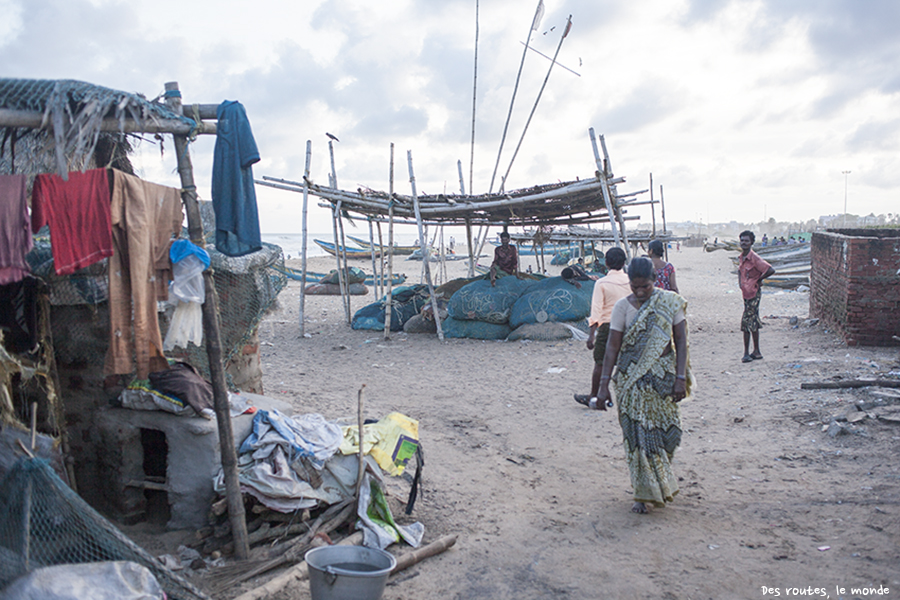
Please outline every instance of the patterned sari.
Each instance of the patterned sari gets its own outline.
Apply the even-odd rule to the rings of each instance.
[[[677,480],[671,468],[671,461],[682,436],[679,404],[673,402],[671,396],[676,374],[676,356],[673,339],[673,320],[678,310],[687,308],[685,299],[673,292],[657,289],[640,308],[633,322],[624,333],[617,363],[617,372],[614,378],[619,417],[634,494],[634,500],[660,506],[672,500],[679,490]],[[693,382],[688,359],[687,364],[687,390],[689,395]],[[672,351],[662,355],[671,342]]]

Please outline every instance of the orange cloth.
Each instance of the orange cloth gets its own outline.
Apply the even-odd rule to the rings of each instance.
[[[624,270],[610,270],[606,276],[596,281],[593,289],[591,311],[589,319],[589,325],[599,325],[610,322],[613,307],[619,299],[626,297],[631,293],[629,279]]]
[[[147,182],[114,169],[111,208],[114,252],[109,263],[110,344],[105,367],[106,374],[130,374],[136,370],[137,379],[147,379],[150,372],[167,368],[157,314],[157,300],[167,299],[167,284],[172,275],[169,248],[172,235],[180,233],[183,217],[179,190]]]

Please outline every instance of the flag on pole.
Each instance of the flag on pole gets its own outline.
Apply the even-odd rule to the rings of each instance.
[[[536,10],[531,29],[534,31],[538,30],[540,26],[540,23],[544,14],[544,5],[543,0],[539,0],[539,2]]]

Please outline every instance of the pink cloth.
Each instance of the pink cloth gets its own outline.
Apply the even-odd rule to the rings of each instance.
[[[135,371],[137,379],[147,379],[150,373],[168,368],[163,351],[163,344],[158,322],[157,301],[167,299],[167,284],[171,274],[169,250],[172,235],[180,233],[183,217],[179,190],[147,182],[117,170],[113,170],[112,218],[115,252],[109,263],[110,343],[105,369],[106,374],[130,374]]]
[[[84,172],[69,172],[67,181],[55,174],[41,174],[35,178],[32,195],[32,231],[36,233],[43,225],[49,223],[52,249],[55,270],[58,275],[68,275],[112,255],[113,251],[111,228],[109,180],[106,169],[95,169]]]
[[[29,216],[26,190],[27,182],[25,175],[0,175],[0,285],[17,282],[23,279],[30,271],[25,256],[34,245],[29,227]]]
[[[739,254],[739,281],[743,299],[751,299],[755,297],[759,289],[759,278],[768,271],[771,265],[750,249],[747,255]]]
[[[618,300],[627,296],[631,293],[629,279],[624,270],[610,270],[608,274],[595,282],[592,295],[591,313],[589,319],[589,325],[599,325],[610,322],[613,308]]]

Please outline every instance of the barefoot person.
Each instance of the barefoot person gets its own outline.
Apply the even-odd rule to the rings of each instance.
[[[649,244],[648,249],[648,253],[656,271],[656,280],[655,285],[659,288],[679,293],[676,281],[675,270],[674,266],[663,259],[664,253],[664,246],[662,240],[652,240]]]
[[[739,258],[738,274],[740,287],[744,301],[744,310],[741,322],[741,329],[743,333],[744,353],[741,361],[746,363],[763,358],[759,346],[759,329],[762,325],[759,315],[759,307],[762,280],[775,273],[775,269],[751,249],[755,241],[755,234],[748,230],[740,233],[740,245],[742,252]],[[749,343],[752,336],[754,350],[750,354]]]
[[[615,247],[608,250],[605,255],[605,263],[610,272],[595,283],[592,295],[591,313],[589,319],[590,331],[587,343],[587,350],[593,350],[594,368],[592,373],[591,390],[589,395],[576,394],[575,399],[578,403],[592,407],[596,406],[604,358],[610,327],[609,323],[613,307],[619,299],[626,297],[631,293],[628,276],[623,269],[626,259],[626,254],[621,248]]]
[[[516,246],[510,245],[510,234],[506,231],[500,232],[500,239],[501,245],[495,248],[495,252],[494,259],[491,265],[489,275],[492,287],[494,285],[498,276],[509,275],[513,275],[519,278],[518,267],[518,258]]]
[[[614,365],[617,369],[614,380],[619,418],[633,490],[633,513],[647,513],[647,504],[661,507],[672,501],[679,490],[677,480],[671,468],[671,460],[681,440],[682,430],[678,403],[689,394],[692,382],[689,366],[685,313],[687,302],[680,295],[654,287],[656,276],[651,260],[640,256],[632,261],[628,270],[631,294],[617,302],[612,311],[609,338],[604,359],[596,407],[604,411],[610,398],[609,384]]]

